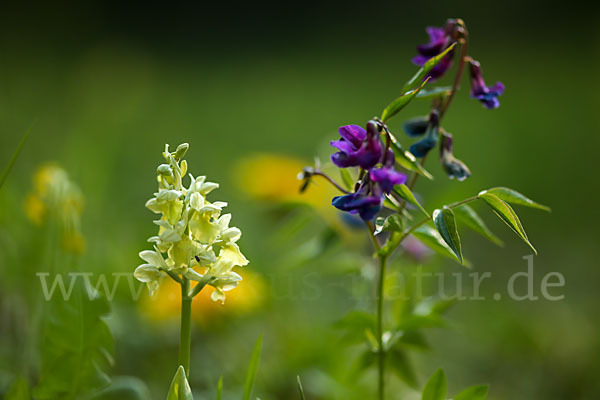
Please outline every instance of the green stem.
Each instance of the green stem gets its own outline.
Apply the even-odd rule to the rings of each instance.
[[[179,360],[179,365],[183,366],[187,377],[189,377],[190,354],[191,350],[191,322],[192,298],[190,295],[190,279],[183,277],[181,285],[182,292],[181,321],[180,337]]]
[[[385,352],[383,340],[383,336],[384,332],[383,323],[384,287],[386,265],[387,257],[385,256],[379,256],[379,271],[377,293],[377,328],[378,350],[378,399],[383,400],[385,396]]]

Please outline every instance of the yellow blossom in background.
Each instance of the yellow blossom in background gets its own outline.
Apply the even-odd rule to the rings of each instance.
[[[32,192],[28,194],[24,202],[25,215],[35,224],[40,226],[51,220],[56,223],[60,232],[60,241],[63,248],[67,251],[78,254],[85,250],[85,240],[81,232],[81,216],[83,209],[83,197],[79,188],[75,183],[71,181],[66,171],[55,163],[48,163],[39,167],[34,174]]]
[[[277,154],[257,154],[241,160],[235,165],[234,173],[238,186],[250,196],[255,199],[276,204],[302,204],[310,206],[334,229],[346,240],[353,242],[356,238],[356,233],[348,229],[341,217],[341,213],[331,206],[331,199],[341,193],[329,183],[319,177],[315,177],[304,192],[300,193],[301,182],[298,178],[299,173],[311,163],[301,159]]]
[[[239,273],[246,283],[227,294],[226,307],[220,302],[214,302],[211,298],[214,288],[210,287],[203,290],[193,299],[192,318],[196,323],[203,324],[213,320],[220,315],[228,316],[248,314],[260,308],[266,300],[267,284],[261,276],[248,270]],[[173,280],[165,278],[161,283],[159,288],[153,296],[144,296],[139,303],[143,313],[149,321],[160,322],[171,319],[176,320],[181,307],[181,286]]]

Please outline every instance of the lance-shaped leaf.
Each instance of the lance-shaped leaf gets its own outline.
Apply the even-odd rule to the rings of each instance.
[[[425,85],[429,79],[429,77],[422,82],[420,86],[413,90],[405,93],[393,101],[383,110],[381,118],[382,121],[385,122],[395,115],[410,103],[416,96],[419,92]]]
[[[222,375],[219,379],[217,386],[217,400],[222,400],[223,384],[223,377]]]
[[[517,215],[507,202],[505,202],[495,195],[485,191],[479,194],[477,198],[481,199],[493,209],[497,216],[505,222],[522,240],[526,242],[536,255],[538,253],[529,240],[521,223]]]
[[[476,212],[470,206],[466,204],[453,209],[455,216],[458,220],[477,233],[481,235],[499,246],[503,246],[503,242],[495,235],[491,232],[484,222]]]
[[[396,162],[405,168],[409,170],[414,171],[424,176],[429,179],[433,179],[433,177],[420,163],[414,155],[410,152],[404,149],[403,147],[397,139],[392,133],[388,133],[390,138],[391,146],[393,150],[396,157]]]
[[[413,388],[417,388],[417,377],[412,364],[406,352],[400,349],[396,348],[392,348],[387,354],[388,362],[394,373],[404,382],[408,385]]]
[[[456,43],[454,43],[448,47],[448,48],[438,55],[429,59],[417,72],[403,87],[403,92],[405,92],[416,85],[419,82],[424,79],[427,74],[451,51],[455,47]]]
[[[2,187],[7,178],[17,159],[22,149],[30,134],[33,127],[33,123],[29,129],[25,132],[11,158],[8,164],[5,168],[0,178],[0,188]]]
[[[401,216],[397,214],[393,214],[385,218],[380,217],[375,221],[376,228],[374,234],[377,235],[383,232],[403,232],[403,222]]]
[[[394,192],[404,200],[413,205],[417,206],[426,216],[430,216],[426,210],[418,201],[412,192],[407,185],[401,184],[403,185],[398,185],[394,186]]]
[[[460,263],[460,262],[456,255],[445,242],[441,236],[436,229],[434,229],[427,225],[424,225],[414,230],[412,234],[432,250],[439,254],[449,258]],[[462,264],[468,267],[470,263],[464,258]]]
[[[434,210],[432,217],[436,228],[445,242],[454,253],[460,262],[462,263],[463,259],[462,254],[460,238],[457,229],[455,217],[452,209],[445,207],[442,210],[438,209]]]
[[[46,323],[42,328],[40,351],[41,364],[39,381],[33,392],[33,397],[37,399],[76,399],[83,398],[92,392],[108,386],[111,381],[108,374],[112,361],[113,337],[103,317],[109,313],[110,307],[107,301],[96,292],[87,290],[82,282],[75,280],[71,294],[65,299],[61,296],[54,296],[50,302],[45,304]]]
[[[504,187],[498,187],[490,189],[483,192],[491,193],[507,203],[519,205],[542,210],[549,212],[551,211],[550,207],[540,204],[528,198],[522,194],[512,189]]]
[[[340,168],[339,171],[340,171],[340,175],[344,184],[345,188],[350,191],[352,192],[355,181],[348,170],[345,168]]]
[[[257,340],[252,353],[246,376],[244,387],[243,400],[249,400],[251,395],[259,363],[262,345],[262,335]]]
[[[447,382],[446,377],[444,371],[440,368],[430,377],[425,386],[423,390],[421,400],[446,400]]]
[[[488,389],[488,385],[476,385],[478,386],[473,386],[466,389],[462,391],[453,398],[453,400],[485,400],[487,397]]]
[[[436,87],[431,89],[421,90],[417,95],[417,99],[431,100],[434,99],[449,96],[451,92],[452,88],[447,86],[445,87]]]
[[[186,378],[185,371],[183,366],[179,366],[173,379],[167,396],[167,400],[193,400],[191,389],[188,382]]]

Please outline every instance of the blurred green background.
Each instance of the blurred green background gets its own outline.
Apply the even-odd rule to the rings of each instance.
[[[437,179],[419,182],[418,191],[429,208],[469,196],[489,186],[510,186],[553,208],[551,215],[520,209],[521,218],[540,254],[535,259],[535,290],[546,272],[559,271],[565,276],[564,301],[494,301],[491,294],[503,291],[510,275],[527,268],[523,256],[531,252],[491,217],[489,224],[507,243],[501,249],[465,232],[464,251],[478,272],[492,271],[493,277],[480,289],[487,300],[459,302],[448,315],[453,329],[435,330],[428,335],[433,350],[414,356],[421,382],[439,366],[446,368],[452,393],[472,383],[490,383],[490,399],[600,399],[600,343],[598,310],[598,180],[592,173],[600,146],[597,61],[600,39],[598,6],[573,3],[556,6],[542,1],[489,3],[455,2],[312,3],[274,6],[251,3],[198,5],[106,2],[3,5],[0,14],[0,159],[7,163],[25,130],[36,120],[30,138],[0,194],[0,279],[1,387],[6,388],[16,372],[19,323],[28,312],[17,308],[19,286],[37,287],[35,237],[40,231],[26,219],[22,208],[36,168],[48,160],[60,163],[82,190],[86,202],[82,225],[88,248],[79,261],[81,271],[131,272],[140,262],[136,254],[147,247],[146,238],[154,234],[153,216],[142,206],[155,189],[154,176],[164,144],[191,143],[187,158],[191,172],[222,184],[211,198],[228,201],[234,224],[243,230],[241,245],[261,283],[259,306],[238,312],[213,311],[194,327],[191,385],[202,396],[212,396],[219,376],[225,375],[226,393],[232,396],[243,385],[244,371],[256,336],[265,334],[265,345],[255,393],[265,399],[296,399],[295,376],[300,374],[310,398],[365,398],[374,384],[370,374],[355,382],[346,377],[351,354],[332,324],[363,300],[354,298],[347,272],[359,268],[340,239],[326,249],[310,238],[326,236],[327,224],[318,212],[277,206],[251,197],[253,179],[240,180],[239,161],[260,153],[272,153],[311,161],[317,152],[325,160],[339,125],[365,123],[393,99],[415,68],[409,61],[415,54],[415,45],[426,42],[425,25],[440,25],[449,17],[463,17],[471,33],[470,54],[481,62],[488,84],[500,79],[507,87],[499,109],[491,112],[469,98],[466,83],[443,124],[455,136],[455,154],[468,164],[473,174],[466,182],[448,181],[433,158],[427,165]],[[115,375],[137,376],[148,384],[155,399],[163,398],[176,366],[178,315],[157,322],[120,287],[108,319],[115,339]],[[402,119],[426,113],[427,104],[412,104],[390,126],[399,132]],[[450,261],[437,260],[436,269],[469,274]],[[314,297],[304,293],[307,275],[318,288]],[[365,244],[363,264],[370,262]]]

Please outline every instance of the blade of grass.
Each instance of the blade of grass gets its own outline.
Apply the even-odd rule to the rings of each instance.
[[[297,382],[300,394],[301,400],[306,400],[305,396],[301,382],[301,380],[299,376],[297,376]]]
[[[253,388],[260,357],[262,344],[262,334],[257,340],[252,353],[245,381],[244,389],[243,400],[250,400],[251,393]]]
[[[223,379],[222,375],[219,379],[217,387],[217,400],[222,400]]]
[[[27,131],[26,131],[17,147],[17,148],[13,154],[9,163],[4,170],[0,179],[0,189],[5,182],[17,159],[32,130],[34,124],[33,122]]]

